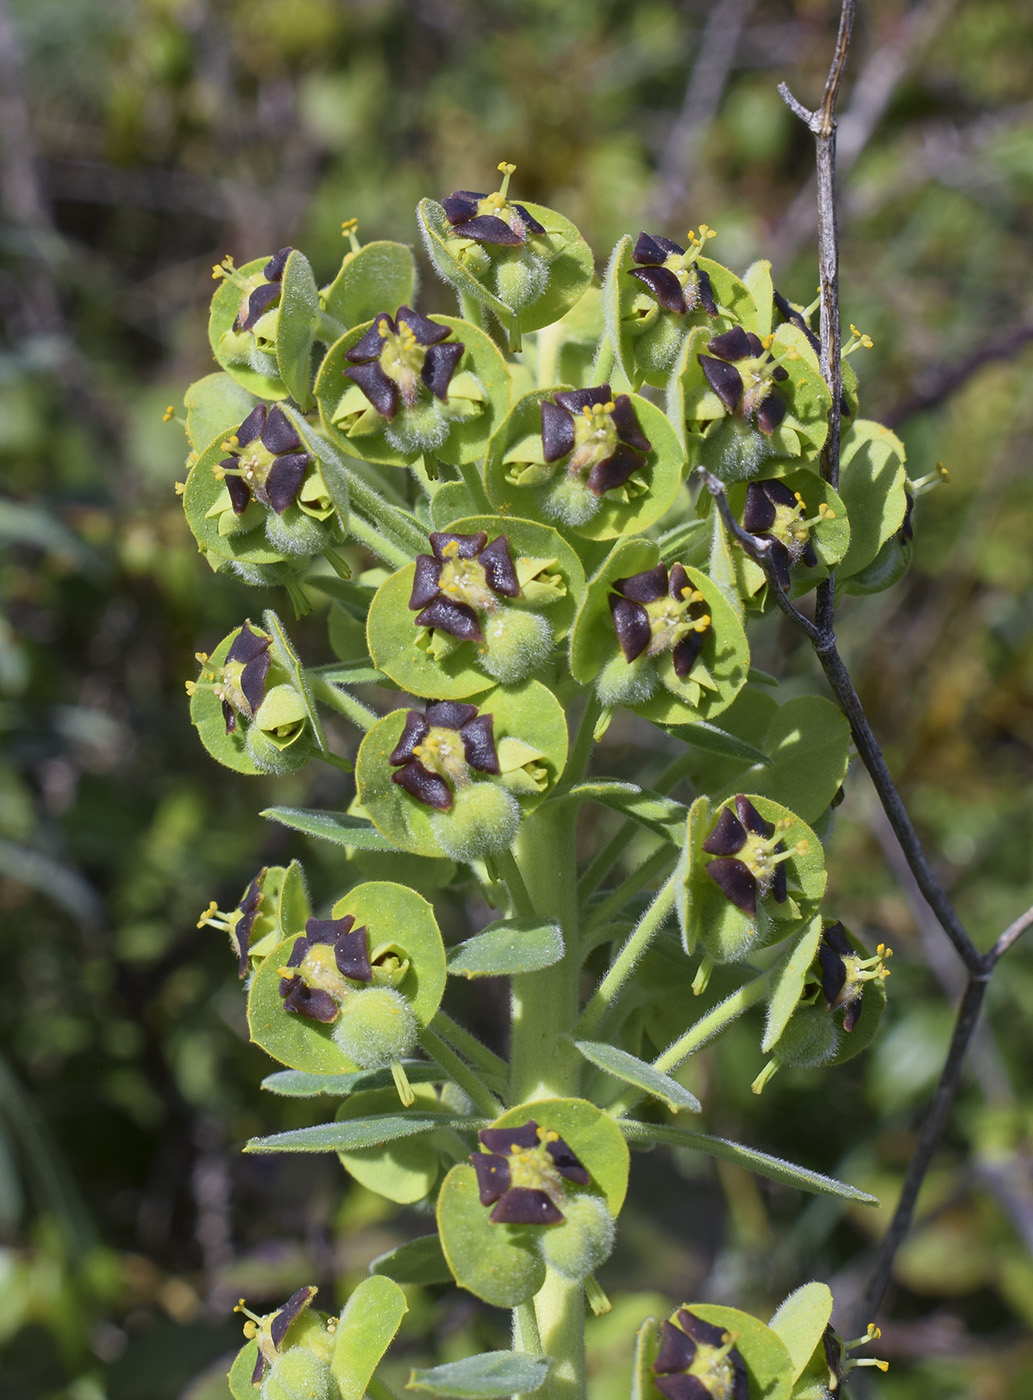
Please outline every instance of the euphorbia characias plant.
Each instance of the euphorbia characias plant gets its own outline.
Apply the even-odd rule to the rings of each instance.
[[[458,316],[419,311],[414,256],[400,243],[351,241],[339,272],[321,289],[303,253],[288,248],[218,267],[210,339],[221,369],[188,390],[186,515],[207,564],[261,588],[284,588],[297,613],[328,599],[329,654],[302,658],[277,610],[257,604],[188,681],[192,718],[211,756],[241,773],[287,774],[321,759],[355,775],[342,811],[274,808],[267,816],[347,851],[398,855],[400,880],[364,880],[342,859],[337,900],[314,911],[300,864],[260,870],[232,912],[201,917],[227,932],[246,988],[251,1038],[282,1066],[266,1083],[281,1094],[329,1097],[338,1107],[326,1124],[254,1141],[249,1150],[336,1152],[345,1172],[392,1201],[432,1207],[437,1229],[382,1256],[336,1318],[316,1311],[311,1287],[245,1327],[250,1339],[229,1377],[236,1400],[391,1396],[377,1369],[403,1320],[405,1283],[448,1282],[513,1315],[513,1347],[414,1373],[410,1385],[437,1395],[584,1394],[584,1312],[611,1306],[597,1275],[618,1243],[632,1148],[658,1142],[722,1156],[799,1190],[870,1202],[856,1187],[702,1131],[709,1107],[691,1092],[693,1054],[743,1015],[754,1019],[757,1062],[741,1070],[758,1094],[780,1064],[833,1065],[864,1048],[879,1027],[889,949],[870,953],[839,921],[823,855],[850,754],[851,730],[836,704],[813,694],[780,702],[775,679],[751,667],[750,639],[807,592],[870,591],[895,580],[912,524],[903,446],[889,431],[861,417],[854,375],[830,385],[807,313],[776,292],[766,261],[736,272],[702,253],[721,242],[706,225],[675,242],[663,229],[629,230],[598,277],[588,245],[560,212],[511,197],[512,164],[495,192],[455,191],[420,202],[418,223],[432,267],[458,293]],[[832,1332],[830,1290],[810,1281],[765,1320],[699,1299],[672,1298],[669,1317],[646,1320],[627,1346],[641,1400],[790,1400],[840,1394],[847,1345]],[[483,1044],[447,1012],[449,978],[508,978],[511,1010],[507,1056]],[[498,916],[466,941],[445,947],[433,905],[447,887],[482,894]],[[620,719],[652,734],[649,787],[616,769],[606,732]],[[429,874],[420,888],[403,882],[415,855]],[[665,977],[643,975],[663,951]]]

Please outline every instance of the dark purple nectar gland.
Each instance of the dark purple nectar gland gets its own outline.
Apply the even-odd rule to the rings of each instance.
[[[463,641],[483,642],[482,616],[498,611],[500,598],[514,599],[520,595],[520,588],[507,537],[501,534],[489,544],[486,532],[464,535],[435,532],[428,536],[434,555],[418,554],[409,608],[418,613],[415,621],[418,626],[441,630]]]
[[[297,500],[306,476],[314,461],[293,425],[279,406],[258,404],[233,435],[221,447],[231,455],[221,461],[213,471],[217,479],[224,480],[235,515],[243,515],[252,499],[281,515]]]
[[[236,286],[241,295],[240,306],[232,328],[238,333],[252,331],[263,314],[276,304],[282,292],[282,277],[288,257],[295,250],[288,246],[278,251],[263,267],[260,273],[254,273],[246,277],[236,269],[233,258],[229,255],[212,270],[213,279],[229,281]]]
[[[368,985],[373,979],[366,926],[354,927],[355,921],[350,914],[336,920],[307,920],[305,935],[295,941],[286,965],[279,969],[281,976],[279,991],[287,1010],[324,1024],[335,1022],[345,999],[355,990],[354,983]]]
[[[778,478],[750,483],[747,488],[745,507],[742,523],[744,529],[758,538],[768,540],[770,556],[774,564],[776,577],[784,591],[790,587],[790,566],[801,561],[809,568],[817,567],[818,560],[810,538],[812,529],[821,523],[836,519],[836,512],[823,502],[814,517],[806,518],[806,506],[801,492],[792,493]]]
[[[566,470],[570,480],[581,482],[597,497],[626,484],[636,470],[645,467],[652,445],[644,434],[629,396],[624,394],[612,397],[610,385],[559,392],[541,404],[543,454],[546,464],[568,458]]]
[[[456,191],[442,201],[442,207],[455,236],[483,244],[504,247],[518,247],[524,245],[529,235],[544,235],[547,231],[522,205],[510,202],[507,197],[510,178],[516,169],[515,165],[502,161],[497,168],[503,175],[500,189],[490,195],[471,191]]]
[[[765,435],[770,436],[785,418],[786,405],[774,386],[790,376],[781,361],[792,361],[799,357],[794,347],[783,348],[776,357],[771,351],[775,336],[760,337],[738,326],[711,339],[707,344],[707,354],[698,354],[697,359],[711,388],[729,413],[755,425]]]
[[[818,951],[822,989],[827,1008],[830,1012],[843,1008],[843,1030],[850,1033],[857,1025],[862,1009],[864,985],[869,981],[887,979],[891,970],[884,964],[892,955],[892,949],[883,943],[878,943],[875,957],[864,958],[854,949],[841,923],[837,922],[824,929]]]
[[[247,1308],[242,1297],[232,1311],[243,1314],[247,1319],[242,1329],[247,1340],[258,1339],[258,1354],[251,1380],[252,1385],[257,1386],[282,1352],[287,1334],[291,1325],[308,1307],[318,1292],[317,1287],[310,1285],[298,1289],[282,1307],[269,1314],[257,1315]]]
[[[448,388],[465,348],[461,342],[442,344],[452,332],[448,326],[440,326],[403,304],[395,319],[383,312],[377,315],[372,326],[345,355],[351,366],[343,373],[356,383],[375,410],[389,422],[393,421],[400,406],[411,408],[417,403],[422,388],[441,401],[447,400]]]
[[[667,565],[660,563],[650,570],[614,581],[615,593],[609,594],[609,603],[619,644],[626,661],[630,664],[643,655],[652,657],[671,652],[675,673],[680,681],[688,679],[712,623],[703,594],[692,586],[684,566],[675,563],[668,574]]]
[[[704,1321],[685,1307],[677,1312],[677,1324],[665,1319],[662,1325],[662,1338],[659,1351],[651,1367],[657,1389],[669,1400],[750,1400],[748,1377],[744,1361],[735,1344],[739,1335]]]
[[[702,846],[704,852],[719,857],[706,865],[707,872],[731,902],[751,918],[756,919],[759,900],[770,893],[777,903],[784,903],[788,897],[784,861],[807,850],[805,839],[788,851],[782,840],[782,830],[763,819],[751,802],[740,793],[734,798],[735,812],[729,807],[723,807],[716,824]]]
[[[238,962],[238,976],[241,980],[246,976],[249,966],[248,952],[251,932],[261,903],[262,893],[262,884],[268,868],[264,866],[250,883],[238,908],[227,915],[218,909],[216,901],[212,900],[197,922],[196,928],[211,926],[227,933]]]
[[[716,234],[704,223],[697,236],[691,229],[688,233],[689,251],[666,238],[641,232],[632,255],[638,266],[627,273],[645,286],[663,310],[682,316],[699,309],[711,316],[719,315],[709,274],[694,264],[706,242]]]
[[[420,802],[439,811],[449,811],[454,803],[454,791],[471,784],[469,769],[495,776],[501,773],[493,730],[493,715],[480,715],[476,706],[454,701],[440,701],[429,703],[425,711],[408,710],[402,734],[388,761],[398,769],[391,778]]]
[[[211,689],[222,705],[226,734],[236,731],[238,713],[251,720],[264,700],[270,660],[271,636],[251,630],[249,622],[245,622],[233,642],[221,667],[215,670],[202,669],[200,681],[185,681],[186,693],[191,697],[200,689]],[[204,668],[209,660],[208,653],[198,652],[196,658]]]
[[[560,1208],[565,1201],[563,1179],[586,1187],[590,1180],[588,1171],[558,1133],[530,1120],[522,1126],[484,1129],[477,1134],[487,1152],[473,1153],[469,1159],[477,1174],[480,1204],[494,1207],[489,1219],[493,1223],[521,1225],[558,1224],[565,1218]]]

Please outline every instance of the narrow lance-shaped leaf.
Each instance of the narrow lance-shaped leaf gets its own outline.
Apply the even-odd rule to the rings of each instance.
[[[523,921],[509,920],[492,925],[452,950],[447,964],[450,974],[474,977],[509,975],[538,971],[553,965],[563,957],[564,945],[559,926],[552,923],[540,924]]]
[[[548,1358],[510,1351],[499,1351],[470,1356],[454,1362],[427,1369],[413,1369],[406,1389],[423,1391],[457,1400],[488,1400],[513,1393],[532,1393],[540,1389],[547,1377],[550,1365]]]
[[[823,1194],[870,1205],[878,1205],[877,1198],[855,1187],[806,1168],[737,1143],[692,1130],[666,1125],[657,1125],[622,1119],[620,1126],[629,1142],[650,1141],[691,1149],[741,1165],[757,1174],[813,1194]]]
[[[614,1077],[662,1101],[673,1111],[684,1110],[700,1112],[702,1107],[697,1097],[675,1080],[622,1049],[602,1042],[575,1039],[574,1044],[585,1059]]]

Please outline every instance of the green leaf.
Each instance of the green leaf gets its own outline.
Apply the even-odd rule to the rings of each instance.
[[[437,1202],[438,1229],[445,1258],[457,1283],[485,1301],[499,1307],[514,1307],[534,1296],[545,1281],[545,1265],[538,1253],[533,1229],[490,1223],[488,1209],[480,1203],[477,1178],[474,1168],[466,1163],[451,1168],[442,1185]]]
[[[209,340],[213,354],[222,367],[250,393],[269,402],[288,398],[290,390],[283,384],[271,343],[260,350],[253,332],[234,332],[233,324],[242,308],[242,291],[229,277],[221,281],[212,298],[208,328]],[[244,279],[257,278],[256,286],[264,281],[263,272],[272,254],[248,261],[236,270]]]
[[[341,846],[380,851],[394,851],[399,849],[367,820],[346,814],[285,807],[271,807],[263,810],[260,815],[290,828]]]
[[[651,448],[643,466],[634,473],[648,488],[627,500],[614,491],[604,492],[595,513],[582,523],[565,527],[577,537],[602,542],[646,530],[667,512],[682,485],[685,462],[680,442],[663,412],[646,399],[631,394],[631,404]],[[550,492],[565,470],[561,461],[551,469],[541,463],[545,479],[534,485],[509,480],[518,462],[536,463],[541,452],[541,405],[555,390],[537,390],[519,399],[493,436],[483,470],[486,489],[493,506],[500,512],[535,519],[562,518],[552,506]]]
[[[406,1389],[421,1390],[437,1396],[454,1397],[458,1400],[487,1400],[515,1393],[532,1393],[540,1389],[547,1377],[550,1365],[548,1358],[510,1351],[499,1351],[476,1355],[427,1369],[412,1369]]]
[[[415,855],[440,857],[444,854],[435,833],[433,809],[421,803],[394,781],[390,757],[400,741],[408,710],[395,710],[372,727],[362,741],[356,761],[356,781],[360,804],[380,830],[399,847]],[[551,691],[533,679],[515,687],[497,687],[479,700],[480,712],[494,717],[494,735],[497,747],[507,738],[519,739],[544,756],[534,765],[545,770],[547,788],[557,780],[566,762],[568,735],[565,713]],[[544,794],[529,795],[517,794],[521,808],[526,810],[541,801]]]
[[[771,761],[766,754],[752,744],[725,729],[704,720],[670,726],[672,732],[686,743],[702,751],[720,757],[736,759],[763,767],[767,766]]]
[[[562,960],[564,950],[562,934],[558,925],[553,923],[540,924],[527,921],[507,920],[492,925],[451,950],[448,956],[448,972],[470,978],[489,976],[512,975],[542,970]]]
[[[770,761],[736,776],[728,785],[739,792],[747,787],[786,806],[808,823],[814,823],[829,806],[844,782],[852,743],[849,724],[837,705],[822,696],[805,695],[786,702],[774,715],[763,742]]]
[[[815,1351],[821,1345],[824,1332],[831,1318],[833,1303],[832,1293],[826,1284],[817,1281],[807,1283],[794,1291],[782,1302],[770,1321],[769,1326],[782,1340],[792,1360],[794,1382],[800,1377]]]
[[[271,656],[288,675],[294,688],[302,696],[308,721],[320,750],[326,750],[327,744],[320,717],[316,708],[314,699],[303,668],[291,641],[276,613],[270,609],[263,611],[263,624],[272,637]]]
[[[785,1345],[779,1335],[755,1317],[732,1307],[710,1304],[690,1304],[689,1309],[694,1315],[732,1335],[746,1367],[749,1384],[749,1394],[769,1400],[790,1400],[793,1382],[793,1362]]]
[[[321,1095],[330,1095],[343,1098],[355,1092],[389,1088],[394,1082],[390,1069],[364,1070],[343,1074],[322,1074],[293,1070],[277,1071],[267,1076],[261,1083],[262,1088],[279,1096],[292,1097],[313,1097]],[[440,1083],[446,1077],[438,1066],[417,1060],[407,1060],[402,1063],[410,1083]]]
[[[364,245],[357,253],[346,254],[340,270],[332,283],[323,293],[324,311],[349,328],[369,321],[382,311],[393,315],[401,305],[411,305],[414,294],[416,269],[412,251],[407,245],[385,240],[378,240]]]
[[[316,323],[320,309],[317,289],[310,263],[303,253],[296,249],[289,254],[283,271],[276,343],[276,355],[281,379],[292,397],[304,412],[312,405],[311,363]]]
[[[622,1082],[629,1084],[660,1100],[673,1112],[681,1110],[700,1112],[702,1107],[697,1098],[679,1083],[628,1052],[606,1043],[586,1040],[574,1040],[573,1043],[586,1060]]]
[[[435,1233],[408,1241],[374,1258],[369,1265],[370,1274],[385,1275],[402,1284],[427,1285],[452,1282],[452,1276],[443,1252],[439,1236]]]
[[[317,676],[331,684],[347,685],[366,684],[376,684],[383,685],[388,683],[388,678],[367,660],[354,660],[356,661],[337,662],[317,667],[307,668],[307,674]]]
[[[651,792],[632,783],[601,779],[576,785],[564,795],[565,799],[577,801],[593,800],[631,817],[657,835],[675,845],[680,844],[684,837],[688,810],[684,805],[672,799]]]
[[[184,405],[186,409],[186,432],[189,443],[195,452],[201,452],[217,438],[222,438],[234,432],[246,418],[256,404],[256,398],[230,375],[224,372],[216,372],[203,377],[189,386],[184,396]]]
[[[838,569],[838,579],[844,580],[863,569],[875,558],[883,544],[901,528],[906,508],[905,473],[905,449],[899,438],[883,425],[866,420],[856,420],[843,434],[840,468],[839,494],[845,506],[850,525],[850,545]]]
[[[372,1276],[362,1281],[352,1293],[342,1311],[334,1336],[334,1346],[331,1367],[342,1400],[362,1400],[374,1371],[393,1340],[408,1308],[404,1293],[395,1281],[385,1276]]]
[[[843,1182],[735,1142],[684,1128],[638,1122],[634,1120],[621,1120],[620,1126],[629,1142],[654,1142],[693,1150],[741,1165],[759,1175],[797,1188],[808,1193],[828,1195],[868,1205],[879,1205],[877,1198]]]
[[[450,1166],[456,1155],[451,1143],[443,1144],[433,1133],[390,1142],[385,1144],[339,1152],[339,1160],[347,1172],[369,1190],[399,1204],[411,1204],[423,1200],[430,1194],[441,1172],[442,1148]],[[340,1104],[335,1115],[338,1121],[345,1122],[374,1118],[398,1106],[397,1090],[393,1085],[389,1088],[357,1093]],[[433,1086],[425,1083],[415,1086],[415,1111],[440,1114],[442,1125],[452,1117],[454,1110],[442,1102]]]
[[[803,931],[791,950],[784,956],[773,976],[773,991],[769,1000],[767,1018],[761,1049],[767,1055],[782,1034],[796,1009],[821,938],[822,921],[820,916],[815,916]]]
[[[332,1122],[249,1140],[243,1151],[257,1153],[288,1152],[345,1152],[374,1146],[424,1133],[443,1126],[455,1128],[475,1128],[483,1125],[484,1120],[459,1117],[447,1118],[438,1113],[411,1112],[386,1114],[357,1121]]]
[[[232,1364],[227,1377],[229,1391],[234,1400],[254,1400],[258,1389],[252,1385],[252,1377],[258,1356],[258,1344],[256,1339],[252,1339],[239,1351]]]

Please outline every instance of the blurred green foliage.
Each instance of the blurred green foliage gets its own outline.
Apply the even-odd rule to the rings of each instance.
[[[195,740],[182,691],[196,649],[210,646],[263,600],[202,566],[172,491],[185,447],[161,411],[209,367],[204,329],[210,265],[229,251],[240,261],[298,242],[325,278],[339,263],[341,219],[358,217],[362,236],[414,240],[416,200],[488,183],[500,158],[517,163],[521,196],[561,208],[604,259],[616,238],[644,227],[677,238],[704,219],[720,231],[714,255],[733,266],[770,256],[780,291],[806,303],[816,284],[810,140],[776,96],[781,79],[809,103],[822,87],[838,15],[820,0],[495,0],[0,0],[0,307],[0,434],[5,468],[0,513],[0,899],[7,992],[0,1078],[0,1399],[201,1400],[222,1395],[236,1297],[272,1304],[303,1281],[354,1283],[371,1257],[427,1225],[344,1183],[333,1162],[240,1158],[247,1136],[305,1122],[306,1106],[258,1095],[263,1058],[246,1045],[242,1000],[220,938],[194,924],[211,897],[231,908],[258,865],[304,854],[318,903],[339,885],[330,855],[257,818],[272,789],[214,768]],[[862,5],[840,127],[844,312],[876,341],[856,360],[869,412],[903,434],[913,478],[945,461],[951,483],[918,502],[914,569],[894,592],[844,603],[838,631],[866,704],[941,874],[981,947],[1029,903],[1033,812],[1033,480],[1027,468],[1033,429],[1033,108],[1033,17],[1027,3],[876,0]],[[637,1322],[691,1294],[765,1310],[804,1278],[824,1277],[849,1301],[914,1147],[916,1122],[942,1061],[961,973],[909,886],[862,774],[850,777],[829,857],[841,918],[896,948],[887,1031],[868,1057],[830,1073],[783,1071],[759,1101],[748,1092],[760,1056],[744,1028],[692,1062],[691,1085],[708,1102],[708,1126],[878,1191],[880,1215],[799,1197],[697,1159],[636,1158],[634,1203],[603,1281],[619,1307],[593,1324],[599,1400],[619,1400]],[[1030,1085],[1033,960],[1020,944],[995,982],[962,1097],[899,1266],[880,1351],[894,1366],[873,1392],[890,1399],[1022,1396],[1033,1388],[1033,1207]],[[427,1290],[413,1297],[409,1345],[442,1361],[498,1339],[498,1321],[472,1300],[443,1302]],[[345,791],[340,775],[304,773],[275,788],[278,803],[329,805]],[[797,637],[771,628],[765,666],[819,689]],[[427,268],[421,309],[453,310]],[[499,1036],[503,1009],[479,998],[484,1035]]]

